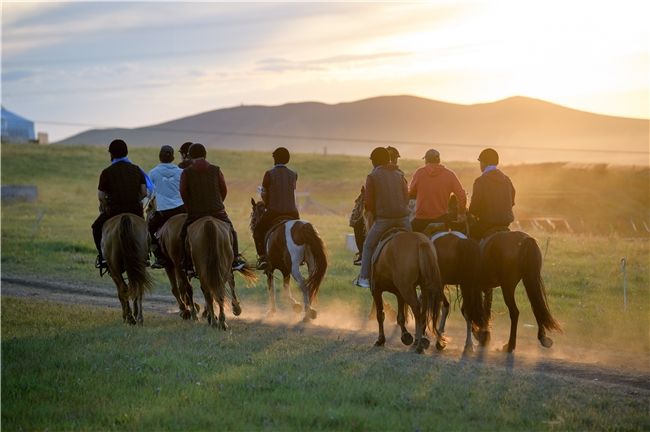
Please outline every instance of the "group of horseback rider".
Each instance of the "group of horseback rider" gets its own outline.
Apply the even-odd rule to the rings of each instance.
[[[151,268],[165,268],[166,258],[158,243],[156,233],[171,217],[185,212],[187,216],[181,231],[181,244],[183,248],[183,268],[189,276],[194,274],[191,259],[185,251],[185,241],[188,226],[202,217],[211,216],[228,223],[232,234],[234,259],[232,266],[233,270],[239,270],[246,266],[246,262],[240,253],[237,234],[224,206],[227,193],[227,185],[221,168],[206,161],[207,152],[205,146],[199,143],[185,142],[179,151],[183,159],[178,165],[174,164],[174,149],[167,145],[162,146],[159,153],[160,163],[147,174],[127,158],[128,146],[123,140],[118,139],[111,142],[108,149],[112,164],[101,172],[98,188],[98,196],[100,203],[100,214],[92,226],[94,240],[98,252],[96,267],[102,269],[107,267],[101,250],[102,228],[107,220],[120,213],[131,213],[143,217],[142,199],[148,196],[156,199],[156,212],[149,218],[148,226],[152,243],[151,248],[156,259]],[[297,174],[285,166],[290,160],[289,150],[281,146],[273,152],[274,167],[265,173],[260,193],[268,211],[255,228],[253,235],[258,255],[257,269],[264,270],[267,266],[264,247],[266,233],[276,219],[282,217],[298,220],[299,216],[295,201]]]
[[[400,153],[393,147],[378,147],[373,150],[370,156],[373,167],[357,200],[350,219],[359,252],[353,263],[362,267],[354,284],[368,289],[372,256],[384,232],[392,228],[400,228],[409,231],[422,232],[432,223],[469,225],[470,237],[479,240],[498,230],[505,230],[514,220],[513,210],[515,190],[510,179],[497,168],[499,157],[494,149],[486,148],[479,155],[481,174],[474,182],[470,206],[466,209],[467,195],[454,172],[440,163],[440,152],[431,148],[424,155],[425,164],[416,170],[409,185],[397,162]],[[374,223],[366,233],[363,211],[371,213]],[[410,221],[409,200],[415,200],[415,217]],[[451,213],[448,207],[452,193],[456,198],[456,209]]]
[[[478,157],[482,174],[474,182],[470,206],[466,211],[467,196],[455,173],[440,163],[440,153],[432,148],[424,155],[425,165],[417,169],[409,185],[397,163],[400,153],[393,147],[378,147],[373,150],[370,157],[373,167],[357,200],[350,219],[359,250],[355,263],[362,266],[355,284],[368,289],[372,255],[384,231],[396,227],[411,231],[421,232],[431,223],[466,222],[468,212],[473,222],[470,226],[471,238],[480,239],[497,229],[504,229],[514,220],[513,211],[515,191],[510,179],[497,168],[499,157],[496,151],[490,148],[484,149]],[[151,268],[165,268],[166,258],[157,241],[156,233],[168,219],[178,214],[188,213],[181,232],[181,244],[184,249],[188,225],[203,217],[211,216],[228,223],[232,234],[234,258],[233,270],[241,269],[247,264],[239,251],[237,232],[227,214],[224,203],[227,193],[227,185],[221,168],[206,161],[207,151],[201,143],[184,142],[179,151],[183,159],[178,165],[174,164],[174,149],[167,145],[162,146],[159,153],[160,163],[147,174],[128,159],[128,146],[122,139],[116,139],[108,146],[112,164],[102,171],[99,179],[98,194],[100,214],[92,226],[94,240],[98,252],[96,267],[101,269],[107,267],[101,249],[102,226],[110,218],[121,213],[131,213],[143,217],[142,199],[148,196],[156,199],[156,211],[148,220],[152,244],[151,249],[156,259]],[[300,219],[295,199],[295,191],[298,174],[286,166],[290,159],[290,153],[285,147],[279,147],[272,152],[274,167],[265,172],[260,190],[266,211],[252,231],[258,257],[257,270],[267,270],[265,243],[266,233],[279,218]],[[452,217],[448,211],[448,202],[452,193],[457,198],[457,213]],[[372,214],[374,222],[366,234],[363,215],[364,211]],[[184,269],[189,275],[193,273],[191,259],[184,253]],[[410,220],[409,199],[415,199],[415,218]]]

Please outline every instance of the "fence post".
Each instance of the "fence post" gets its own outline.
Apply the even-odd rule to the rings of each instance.
[[[620,262],[622,274],[623,276],[623,290],[624,308],[625,312],[627,309],[627,287],[626,266],[626,259],[627,258],[623,257]]]

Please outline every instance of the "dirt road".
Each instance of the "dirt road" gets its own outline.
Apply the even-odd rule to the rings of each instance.
[[[447,335],[454,341],[444,352],[430,354],[440,356],[442,361],[458,362],[471,361],[483,363],[490,367],[513,369],[526,368],[536,372],[582,379],[607,385],[622,386],[632,394],[650,394],[650,359],[623,352],[604,353],[578,348],[563,348],[557,344],[550,350],[541,349],[532,338],[519,337],[516,353],[510,356],[491,347],[467,356],[463,355],[464,332],[462,324],[455,327],[449,326]],[[61,303],[92,305],[100,307],[120,308],[114,288],[40,279],[18,275],[2,275],[0,288],[2,296],[25,297]],[[372,344],[376,336],[376,324],[360,316],[355,322],[342,322],[340,310],[320,311],[319,316],[313,325],[306,326],[280,319],[269,320],[264,318],[264,305],[248,305],[244,303],[242,317],[230,318],[234,324],[238,320],[264,325],[285,326],[286,330],[358,343]],[[146,313],[177,314],[176,302],[172,295],[151,294],[146,297],[144,304]],[[388,336],[387,349],[406,349],[400,344],[398,332],[394,331]]]

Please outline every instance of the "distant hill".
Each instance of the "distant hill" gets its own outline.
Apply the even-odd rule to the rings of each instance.
[[[383,96],[349,103],[329,104],[313,102],[291,103],[279,106],[242,106],[216,110],[150,126],[132,129],[93,129],[62,140],[62,144],[105,145],[119,136],[133,146],[157,147],[166,143],[177,147],[184,141],[201,142],[212,148],[268,151],[282,144],[295,152],[364,155],[376,146],[394,145],[405,158],[421,158],[427,148],[434,147],[441,151],[444,160],[475,160],[481,148],[490,146],[499,150],[503,161],[508,163],[558,161],[649,165],[650,121],[600,115],[571,109],[543,101],[524,97],[514,97],[490,103],[466,105],[448,103],[411,96]]]

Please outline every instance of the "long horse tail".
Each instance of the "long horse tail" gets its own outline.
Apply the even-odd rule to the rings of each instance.
[[[119,234],[121,249],[121,253],[128,280],[129,298],[141,297],[145,292],[152,290],[153,285],[152,279],[146,269],[147,244],[138,240],[138,234],[129,215],[122,215],[120,219],[120,225]]]
[[[324,243],[311,223],[304,223],[301,228],[301,234],[313,258],[313,266],[310,268],[308,277],[305,281],[305,285],[308,289],[310,302],[313,302],[317,295],[321,284],[324,278],[328,264],[326,253],[326,248]]]
[[[203,222],[200,228],[203,231],[199,241],[203,243],[199,248],[192,247],[192,249],[200,251],[199,256],[193,257],[195,266],[203,288],[209,290],[212,294],[215,300],[220,299],[231,299],[230,291],[225,288],[230,276],[232,261],[232,251],[229,255],[227,252],[228,247],[232,248],[231,243],[225,239],[220,238],[218,229],[215,221],[210,219]]]
[[[433,334],[437,334],[436,324],[443,296],[443,287],[435,250],[433,244],[427,240],[419,242],[418,258],[421,293],[422,311],[425,317],[425,328],[428,328]]]
[[[562,331],[560,324],[551,315],[548,305],[545,287],[541,276],[542,256],[536,241],[532,237],[528,237],[522,241],[520,256],[523,282],[534,314],[539,326],[549,330],[553,330]]]
[[[469,239],[460,239],[458,242],[458,250],[460,257],[460,269],[462,269],[463,275],[460,285],[461,292],[463,300],[464,311],[471,322],[478,327],[483,327],[485,323],[486,319],[479,283],[480,261],[480,247],[477,242]]]

